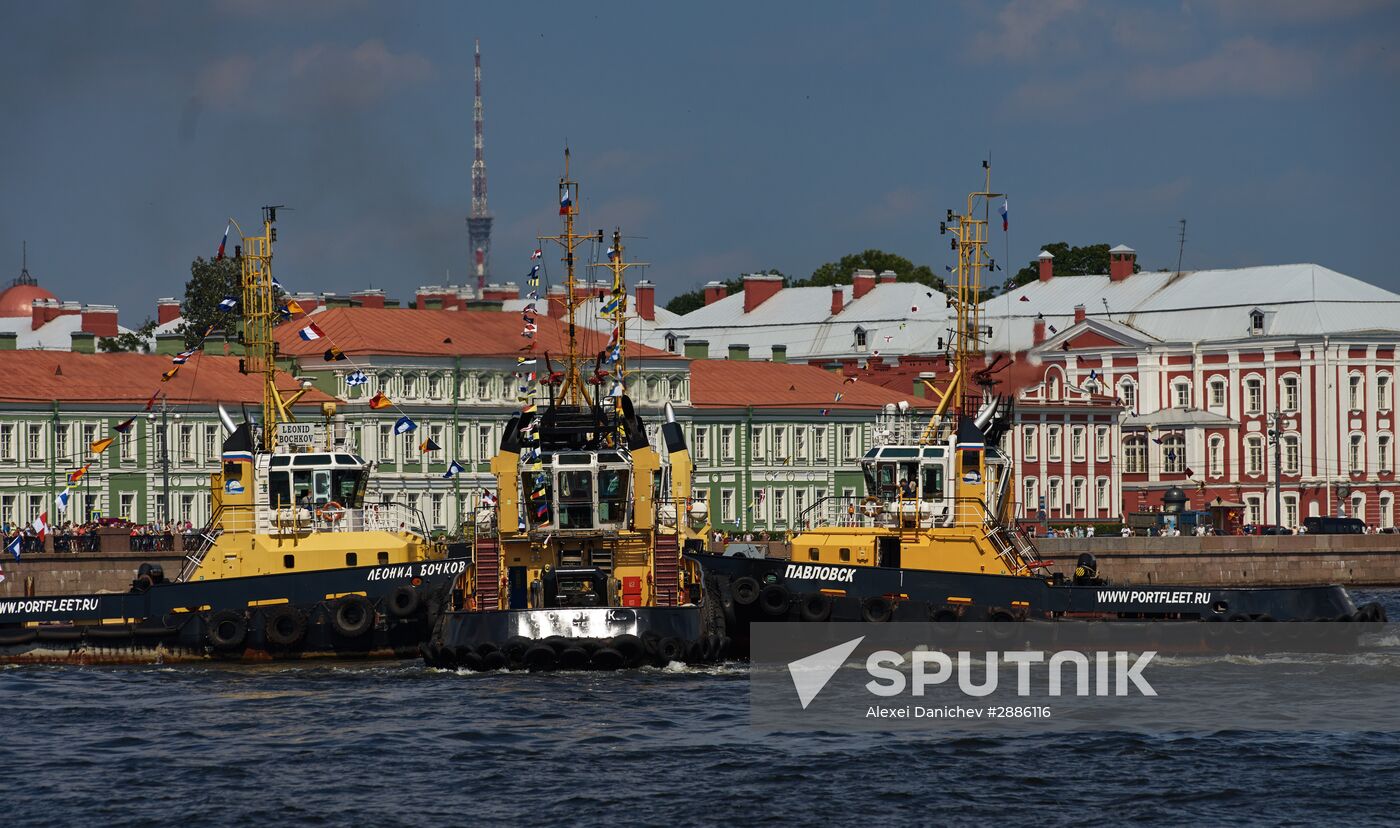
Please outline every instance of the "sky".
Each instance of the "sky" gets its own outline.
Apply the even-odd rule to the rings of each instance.
[[[373,286],[406,300],[423,284],[468,283],[473,40],[481,41],[494,279],[523,282],[537,235],[559,232],[556,192],[566,143],[581,187],[581,227],[621,229],[663,300],[708,281],[773,268],[798,277],[849,252],[879,247],[942,271],[951,256],[936,221],[981,184],[980,162],[991,157],[994,188],[1008,194],[1010,233],[993,232],[991,256],[1021,266],[1049,242],[1129,244],[1145,268],[1176,268],[1180,219],[1187,219],[1183,266],[1188,269],[1311,261],[1400,292],[1395,195],[1400,186],[1400,3],[1369,0],[1197,0],[1159,3],[1032,0],[1003,2],[391,3],[345,0],[77,3],[0,2],[0,280],[19,274],[22,241],[28,240],[30,272],[62,299],[119,305],[127,326],[153,315],[156,297],[181,295],[194,256],[213,256],[229,216],[253,229],[262,204],[283,204],[274,271],[289,290],[350,291]]]

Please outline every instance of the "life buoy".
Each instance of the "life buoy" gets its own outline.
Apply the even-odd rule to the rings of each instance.
[[[791,593],[785,585],[776,583],[764,586],[759,595],[759,606],[766,614],[774,616],[782,616],[788,612],[791,601]]]
[[[369,632],[375,622],[375,613],[373,605],[364,595],[347,595],[335,601],[330,616],[331,625],[336,632],[346,638],[358,638]]]
[[[346,512],[345,507],[335,501],[330,501],[317,508],[316,513],[317,517],[328,522],[338,522],[343,518]]]
[[[799,608],[801,620],[808,622],[824,622],[830,617],[832,610],[832,597],[822,592],[813,592],[805,595],[800,599]]]
[[[422,594],[411,585],[403,584],[394,589],[385,601],[385,608],[390,615],[396,618],[406,618],[416,613],[422,605]]]
[[[265,614],[264,623],[264,634],[270,644],[281,647],[290,647],[300,642],[305,635],[307,623],[304,613],[289,605],[280,605],[269,609]]]
[[[248,629],[246,620],[242,614],[231,610],[219,610],[211,615],[207,622],[206,639],[215,650],[228,651],[240,648],[246,639]]]
[[[862,513],[871,517],[878,515],[881,509],[882,503],[880,499],[872,495],[866,497],[862,503],[861,508]]]
[[[732,592],[734,601],[737,605],[744,606],[750,605],[758,600],[760,589],[758,582],[753,578],[746,575],[735,580],[732,585]]]
[[[862,616],[865,621],[878,623],[890,621],[893,611],[893,606],[889,599],[883,596],[875,596],[865,600],[862,605]]]

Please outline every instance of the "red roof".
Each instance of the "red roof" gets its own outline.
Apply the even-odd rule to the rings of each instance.
[[[278,326],[274,332],[283,354],[295,356],[319,355],[334,344],[352,358],[363,355],[460,356],[519,356],[529,341],[522,337],[522,321],[518,315],[493,311],[471,311],[359,308],[337,308],[298,318]],[[564,351],[567,323],[541,314],[536,317],[535,353],[557,355]],[[578,325],[575,331],[583,353],[591,356],[604,350],[609,335]],[[629,341],[627,355],[651,358],[678,358],[673,354]],[[304,341],[297,333],[312,322],[326,335],[323,339]]]
[[[32,303],[37,300],[57,300],[53,293],[35,284],[15,284],[0,293],[0,317],[30,317],[32,313]]]
[[[773,408],[812,407],[819,409],[875,409],[905,400],[914,405],[918,400],[871,382],[848,382],[840,375],[813,366],[791,363],[755,362],[736,360],[696,360],[691,362],[691,401],[695,407],[744,407]]]
[[[86,354],[63,351],[0,351],[0,402],[36,404],[41,401],[145,404],[156,390],[164,392],[170,405],[211,405],[218,402],[259,404],[262,398],[261,376],[240,374],[238,358],[208,355],[194,356],[169,382],[161,383],[161,375],[173,367],[170,356],[127,353]],[[318,404],[335,399],[313,388],[301,400],[307,404]],[[278,381],[288,392],[298,387],[291,377]]]

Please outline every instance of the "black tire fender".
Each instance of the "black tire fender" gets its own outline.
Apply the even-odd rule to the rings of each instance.
[[[806,622],[824,622],[830,618],[833,604],[831,596],[821,592],[812,592],[801,596],[799,603],[799,610],[801,619]]]
[[[889,621],[893,614],[893,606],[889,599],[883,596],[873,596],[862,601],[861,617],[867,622],[880,623]]]
[[[732,585],[732,592],[735,605],[743,606],[751,605],[757,601],[761,590],[758,583],[753,577],[744,576],[735,580]]]
[[[384,605],[387,613],[392,617],[401,619],[410,617],[419,611],[423,604],[423,597],[419,590],[408,584],[404,584],[395,588],[385,600]]]
[[[331,607],[330,620],[332,628],[343,637],[352,639],[361,637],[366,634],[373,628],[375,621],[375,612],[373,604],[364,595],[352,594],[341,597]]]
[[[215,650],[230,651],[241,648],[244,644],[247,636],[248,626],[244,615],[235,611],[226,609],[214,612],[207,618],[206,639]]]
[[[791,594],[788,588],[780,583],[774,583],[766,586],[760,591],[758,603],[764,613],[774,616],[783,616],[789,611],[791,600]]]
[[[291,647],[301,642],[305,635],[307,626],[307,620],[304,613],[288,604],[269,608],[264,614],[264,633],[268,643],[281,647]]]

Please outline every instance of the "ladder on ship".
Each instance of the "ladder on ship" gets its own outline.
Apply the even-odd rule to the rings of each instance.
[[[204,558],[222,533],[222,507],[219,507],[206,525],[198,535],[198,542],[194,549],[185,549],[185,560],[178,582],[186,582],[190,580],[201,566]]]
[[[679,545],[677,536],[673,534],[658,534],[654,536],[653,553],[654,587],[658,606],[678,606],[679,578]]]
[[[474,559],[476,570],[476,586],[477,608],[481,610],[499,610],[500,592],[500,551],[498,539],[494,537],[477,537],[475,542]]]

